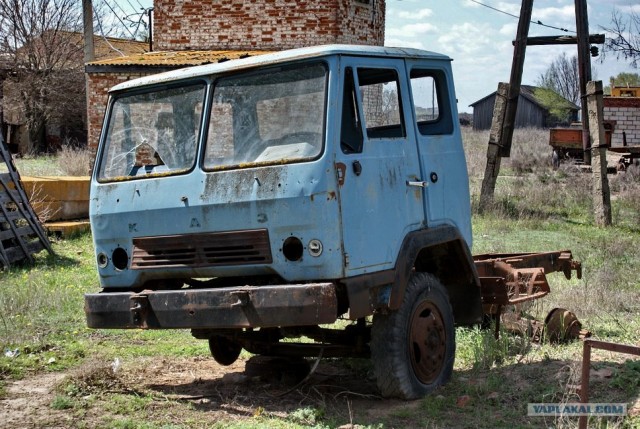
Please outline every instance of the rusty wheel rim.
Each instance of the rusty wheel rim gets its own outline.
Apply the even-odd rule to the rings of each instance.
[[[410,326],[409,341],[409,353],[413,370],[418,379],[424,384],[430,384],[436,381],[445,364],[446,346],[446,336],[444,322],[439,310],[432,302],[426,301],[422,301],[416,308],[413,313]]]

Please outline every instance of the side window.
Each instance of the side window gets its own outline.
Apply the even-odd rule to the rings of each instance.
[[[419,132],[423,135],[428,135],[449,134],[453,132],[453,124],[450,106],[446,90],[446,77],[441,71],[435,70],[427,70],[413,69],[410,73],[410,80],[415,116]]]
[[[369,139],[384,138],[400,138],[406,136],[405,128],[403,120],[402,104],[400,99],[397,72],[391,69],[358,68],[358,78],[367,135]]]
[[[344,153],[362,153],[363,139],[361,121],[359,115],[352,68],[345,69],[345,77],[343,99],[342,105],[341,128],[341,134],[340,138],[341,148]]]

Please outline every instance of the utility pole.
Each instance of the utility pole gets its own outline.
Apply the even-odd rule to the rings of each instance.
[[[92,61],[95,59],[95,55],[93,39],[93,21],[92,0],[82,0],[83,14],[84,36],[84,62],[87,63]]]
[[[586,92],[587,82],[592,81],[589,38],[589,30],[587,8],[587,0],[575,0],[576,25],[577,37],[578,63],[580,86],[581,104],[582,140],[583,145],[584,163],[587,165],[591,165],[590,138],[588,112],[586,97]]]
[[[587,83],[587,98],[582,102],[587,106],[589,127],[591,131],[592,171],[592,186],[594,217],[596,225],[601,226],[610,226],[612,222],[610,191],[607,175],[607,163],[606,156],[607,150],[603,122],[603,87],[601,81],[591,81]]]
[[[92,0],[82,0],[83,14],[84,38],[84,63],[86,64],[94,61],[95,57],[93,30],[93,15]],[[87,141],[89,141],[89,129],[88,124],[90,121],[90,103],[89,80],[85,72],[85,125]]]
[[[510,153],[522,77],[524,65],[527,41],[533,6],[533,0],[523,0],[521,8],[514,48],[514,54],[511,71],[510,82],[508,86],[504,113],[498,111],[499,93],[497,93],[492,128],[493,135],[494,126],[501,128],[497,140],[490,139],[487,152],[487,164],[481,190],[480,203],[480,211],[484,210],[493,199],[497,177],[500,169],[500,157],[509,157]],[[498,92],[502,91],[499,86]],[[502,87],[503,92],[506,87]]]

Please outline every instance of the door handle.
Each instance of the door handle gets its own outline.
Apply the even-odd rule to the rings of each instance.
[[[424,181],[408,181],[406,182],[407,186],[421,187],[424,188],[428,187],[428,182]]]

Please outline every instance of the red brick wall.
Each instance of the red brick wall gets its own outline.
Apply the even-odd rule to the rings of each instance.
[[[331,43],[384,45],[385,0],[311,0],[154,0],[154,51],[206,50],[277,50]],[[107,92],[109,88],[121,82],[144,75],[127,73],[88,73],[87,77],[89,97],[88,112],[89,123],[88,146],[96,150],[107,100]]]
[[[154,0],[154,50],[243,50],[248,49],[277,50],[331,43],[384,45],[385,0],[358,1],[354,0],[317,0],[313,1],[279,0],[263,0],[257,1],[234,0]]]
[[[115,85],[144,75],[139,73],[134,74],[96,73],[86,73],[87,80],[88,98],[87,114],[88,116],[88,147],[95,151],[97,148],[108,97],[108,90]]]

